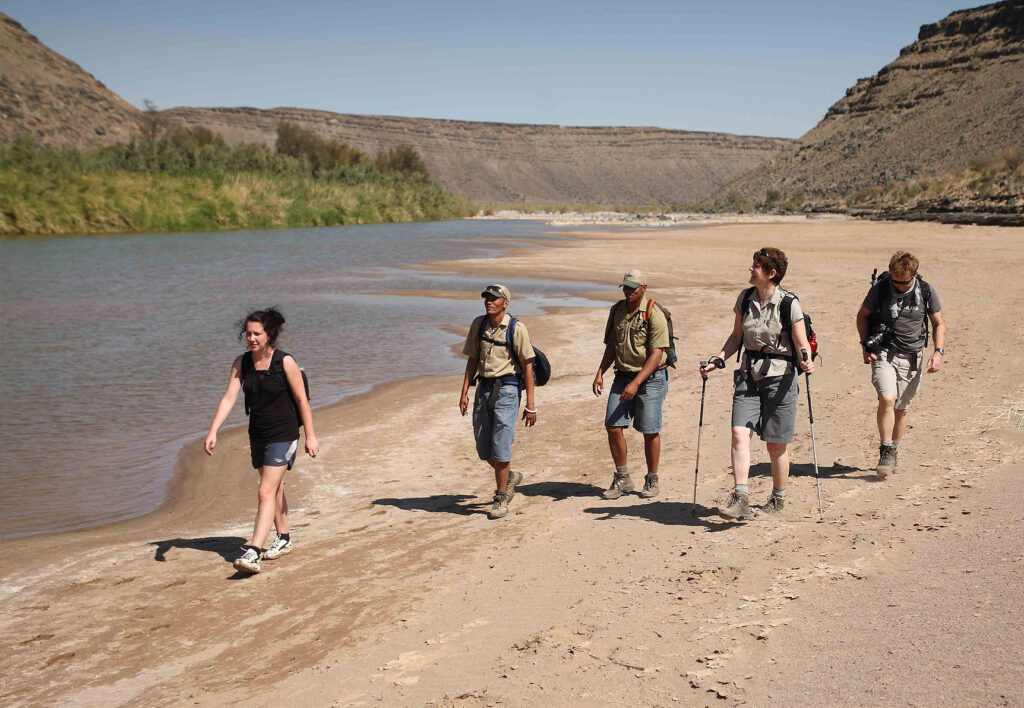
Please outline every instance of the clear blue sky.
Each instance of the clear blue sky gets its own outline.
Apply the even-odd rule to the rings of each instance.
[[[137,107],[148,97],[162,109],[177,106],[290,106],[353,113],[568,125],[631,125],[797,138],[811,128],[857,78],[872,75],[916,39],[918,28],[972,4],[962,0],[822,0],[818,2],[723,0],[716,2],[637,0],[630,2],[583,1],[395,0],[291,0],[160,0],[6,0],[2,8],[50,47],[74,61]]]

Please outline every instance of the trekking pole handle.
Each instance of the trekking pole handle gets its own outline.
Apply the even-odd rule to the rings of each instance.
[[[720,357],[714,356],[705,361],[701,361],[700,365],[702,369],[707,367],[709,364],[713,364],[717,369],[724,369],[725,365],[724,360]]]

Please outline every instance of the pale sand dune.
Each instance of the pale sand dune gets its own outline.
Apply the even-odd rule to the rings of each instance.
[[[189,471],[168,507],[145,518],[101,529],[0,544],[0,645],[6,658],[0,703],[7,705],[491,705],[760,705],[1021,704],[1024,663],[1024,560],[1020,546],[1024,436],[1002,412],[1024,400],[1024,339],[1015,314],[1023,303],[1024,230],[792,219],[782,224],[741,224],[643,232],[591,233],[548,249],[521,249],[500,260],[445,264],[489,281],[509,272],[610,283],[632,264],[648,269],[653,295],[673,310],[683,369],[672,374],[666,414],[660,497],[648,503],[633,495],[609,503],[596,496],[612,472],[601,421],[604,403],[589,392],[606,311],[569,309],[527,319],[534,338],[554,362],[555,378],[538,393],[539,427],[518,432],[514,466],[526,475],[507,520],[490,523],[483,514],[494,482],[474,452],[469,421],[457,415],[458,377],[401,381],[316,414],[323,454],[301,460],[289,480],[296,550],[251,579],[234,580],[229,561],[249,529],[256,496],[243,433],[223,435],[215,459],[193,450],[181,459]],[[722,371],[708,383],[697,517],[690,515],[700,382],[694,362],[717,350],[731,325],[730,310],[754,249],[771,244],[787,250],[792,262],[784,284],[800,294],[819,334],[826,365],[811,381],[826,520],[819,524],[804,392],[783,516],[734,526],[712,514],[728,490],[730,376]],[[901,455],[902,471],[884,483],[874,482],[874,405],[867,367],[861,365],[852,320],[873,267],[883,267],[896,246],[914,250],[941,296],[950,332],[945,368],[925,381]],[[770,489],[763,444],[754,448],[753,500],[762,501]],[[632,471],[642,477],[642,446],[635,432],[629,436]]]

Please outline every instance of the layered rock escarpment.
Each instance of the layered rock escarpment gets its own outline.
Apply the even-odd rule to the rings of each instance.
[[[23,131],[30,131],[43,143],[81,147],[96,147],[129,140],[139,134],[139,111],[107,88],[78,65],[45,46],[12,18],[0,11],[0,142],[9,142]]]
[[[791,140],[641,127],[571,127],[342,114],[292,108],[265,110],[250,108],[177,108],[161,112],[171,125],[208,128],[232,143],[253,142],[274,145],[277,124],[282,121],[293,122],[324,137],[339,139],[373,155],[381,150],[405,144],[414,146],[423,156],[432,177],[453,192],[478,200],[507,203],[524,202],[538,204],[595,202],[602,204],[659,202],[665,204],[681,204],[707,197],[717,188],[785,149]]]
[[[1024,144],[1024,0],[1011,0],[953,13],[937,23],[921,26],[917,41],[901,50],[899,57],[872,77],[858,80],[827,112],[823,120],[784,153],[726,187],[720,194],[733,193],[759,200],[770,189],[787,194],[802,192],[811,199],[827,199],[874,186],[880,186],[961,164],[975,156],[994,154],[1010,146]]]

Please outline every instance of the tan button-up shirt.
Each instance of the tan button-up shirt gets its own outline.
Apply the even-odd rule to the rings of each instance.
[[[792,360],[771,359],[755,360],[752,367],[745,350],[792,356],[795,350],[790,331],[782,332],[781,311],[782,300],[788,292],[777,286],[762,309],[756,289],[750,298],[745,312],[741,311],[745,290],[740,292],[733,311],[742,315],[744,360],[741,368],[750,368],[755,380],[782,375],[792,370],[794,365]],[[791,321],[795,323],[804,319],[804,314],[798,299],[794,299],[791,308]]]
[[[513,359],[507,347],[494,342],[506,343],[508,325],[511,319],[510,314],[506,313],[497,327],[491,327],[487,316],[479,317],[472,324],[463,348],[463,355],[478,358],[477,375],[486,378],[493,378],[517,373]],[[527,363],[535,357],[526,325],[518,319],[513,336],[513,346],[521,364]],[[480,342],[479,329],[482,325],[484,341]]]

